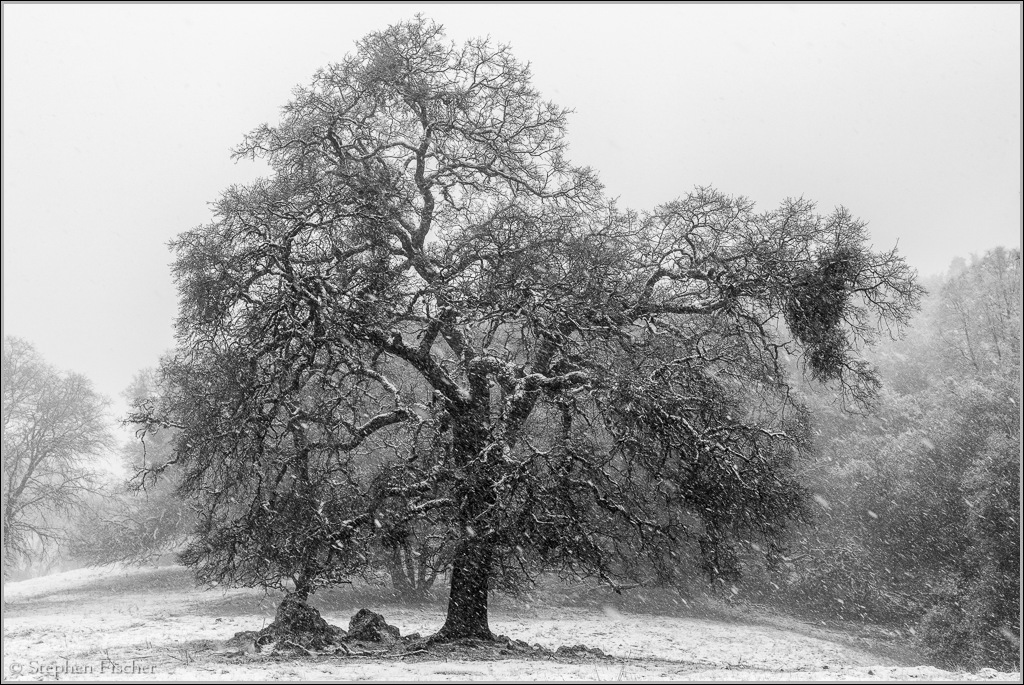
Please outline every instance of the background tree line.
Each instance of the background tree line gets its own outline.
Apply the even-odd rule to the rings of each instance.
[[[872,354],[884,387],[869,411],[848,414],[810,385],[801,389],[813,419],[813,457],[805,464],[801,480],[818,497],[816,524],[795,536],[788,564],[768,580],[785,590],[781,593],[820,614],[850,618],[859,616],[912,628],[929,654],[946,665],[1019,667],[1020,631],[1020,582],[1021,258],[1019,250],[998,249],[953,265],[946,276],[928,282],[929,292],[905,339],[881,344]]]

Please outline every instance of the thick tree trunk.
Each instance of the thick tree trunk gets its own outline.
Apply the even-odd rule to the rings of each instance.
[[[295,588],[293,595],[302,602],[306,602],[313,589],[309,580],[309,575],[306,571],[302,571],[294,580]]]
[[[446,621],[440,631],[434,636],[433,640],[449,640],[462,638],[493,639],[488,620],[488,597],[490,569],[492,552],[489,544],[476,538],[471,537],[461,541],[453,559],[450,593]]]
[[[489,583],[493,551],[493,542],[489,522],[494,501],[494,492],[485,445],[488,429],[490,406],[488,383],[485,375],[469,373],[469,381],[473,400],[453,423],[453,455],[456,466],[461,473],[456,490],[456,503],[461,534],[452,559],[452,573],[446,623],[431,640],[441,641],[465,638],[494,639],[489,627],[487,610]]]

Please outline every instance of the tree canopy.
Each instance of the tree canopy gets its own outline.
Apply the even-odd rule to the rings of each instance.
[[[285,105],[281,121],[252,131],[235,154],[268,162],[270,176],[223,192],[213,222],[183,233],[173,244],[180,299],[176,352],[164,362],[165,396],[140,407],[134,418],[147,430],[175,427],[173,463],[183,472],[181,491],[203,504],[199,536],[183,557],[206,579],[269,585],[292,579],[304,594],[351,574],[367,562],[367,545],[382,534],[428,525],[452,550],[448,618],[438,638],[488,637],[487,592],[498,583],[516,584],[542,568],[597,576],[612,584],[645,575],[670,580],[694,554],[712,576],[734,574],[736,541],[759,539],[770,553],[788,522],[801,518],[804,496],[791,468],[805,441],[803,417],[789,394],[788,358],[802,358],[810,374],[859,401],[870,398],[879,381],[857,352],[878,333],[904,324],[920,298],[913,272],[895,251],[872,252],[864,224],[843,209],[819,216],[813,203],[799,198],[762,213],[744,198],[701,187],[648,212],[622,210],[606,198],[593,170],[572,165],[566,155],[566,110],[542,99],[509,48],[483,40],[448,44],[440,26],[419,17],[367,36],[346,59],[323,69]]]

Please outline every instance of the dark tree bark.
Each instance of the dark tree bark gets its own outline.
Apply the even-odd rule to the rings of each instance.
[[[295,590],[293,594],[295,597],[303,602],[306,602],[313,589],[310,576],[305,570],[295,578]]]
[[[490,543],[465,539],[459,545],[453,560],[451,584],[446,620],[440,631],[434,636],[434,640],[449,640],[462,638],[493,639],[488,620],[488,599],[490,568],[492,560],[492,551]]]
[[[494,493],[486,449],[488,435],[489,390],[486,376],[470,374],[471,399],[463,409],[462,417],[453,424],[454,458],[461,475],[457,500],[460,535],[453,558],[450,591],[446,622],[440,631],[434,636],[434,641],[466,638],[492,639],[488,618],[488,595],[493,551],[492,530],[488,522],[494,506]]]

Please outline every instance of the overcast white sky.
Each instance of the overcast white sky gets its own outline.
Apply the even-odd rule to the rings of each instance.
[[[545,97],[577,110],[569,123],[572,159],[598,169],[609,192],[628,208],[651,208],[701,184],[748,196],[766,210],[790,195],[814,199],[824,212],[842,204],[867,221],[877,248],[898,246],[923,275],[942,272],[954,257],[1020,243],[1021,220],[1021,4],[883,5],[472,5],[227,4],[101,5],[3,4],[3,330],[31,341],[52,365],[86,374],[115,401],[139,369],[153,365],[172,344],[176,297],[169,273],[169,239],[210,218],[208,206],[228,184],[253,179],[254,165],[230,162],[229,151],[247,131],[276,117],[294,85],[307,83],[317,68],[346,55],[360,36],[421,12],[445,25],[454,41],[490,34],[532,65],[536,84]]]

